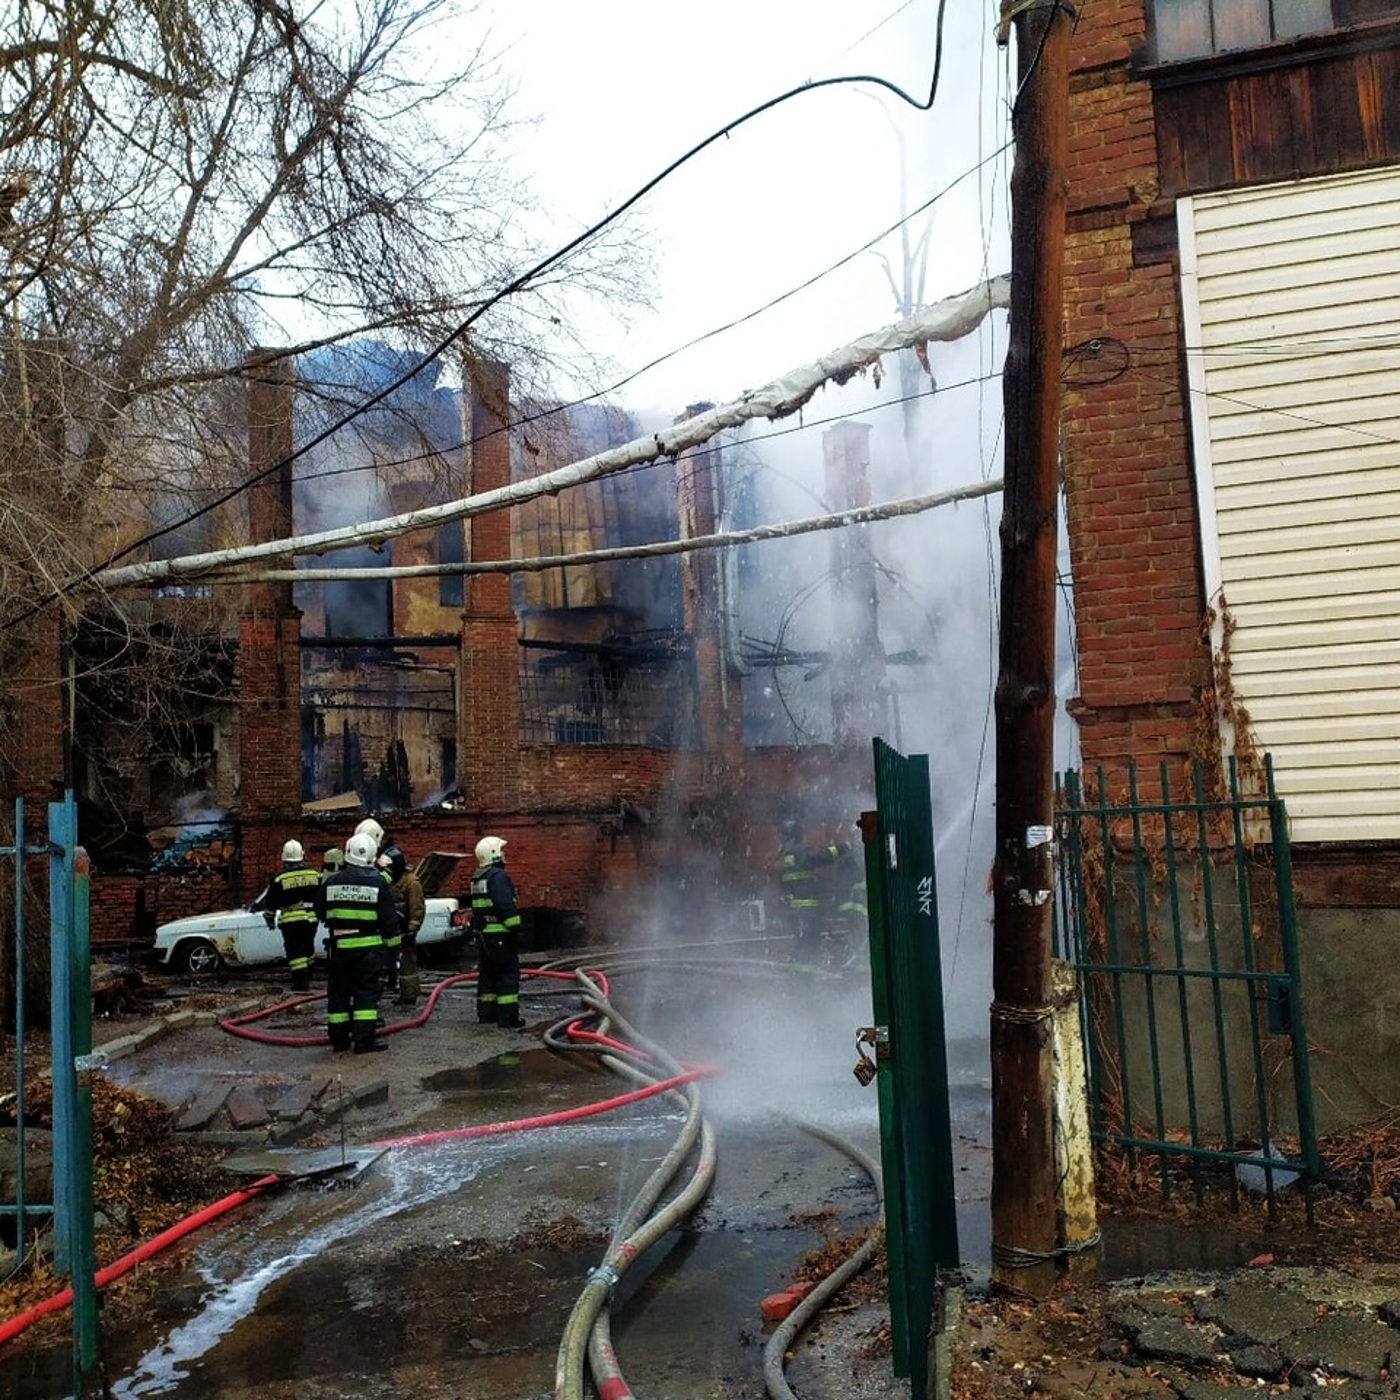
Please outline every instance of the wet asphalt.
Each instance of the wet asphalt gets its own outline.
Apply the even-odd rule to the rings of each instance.
[[[391,1031],[388,1054],[347,1058],[315,1044],[320,1006],[311,1002],[249,1024],[258,1040],[228,1033],[212,1016],[166,1017],[170,1030],[112,1061],[105,1072],[128,1088],[163,1098],[177,1115],[225,1083],[274,1103],[296,1094],[309,1105],[301,1117],[234,1132],[222,1114],[190,1132],[240,1153],[287,1154],[289,1181],[182,1243],[142,1285],[149,1302],[138,1324],[103,1329],[103,1362],[109,1394],[211,1400],[446,1395],[515,1400],[552,1394],[559,1343],[573,1305],[628,1203],[670,1147],[683,1121],[678,1105],[657,1097],[551,1126],[525,1126],[540,1115],[559,1117],[632,1089],[591,1056],[545,1049],[542,1032],[583,1008],[571,983],[527,984],[528,1035],[476,1026],[470,986],[449,986],[411,1009],[384,1008]],[[868,987],[858,975],[818,975],[736,962],[691,968],[662,964],[620,971],[611,980],[612,1001],[642,1034],[687,1064],[708,1069],[700,1093],[719,1148],[713,1185],[700,1207],[623,1274],[612,1294],[613,1341],[635,1391],[682,1400],[763,1397],[760,1299],[790,1283],[803,1256],[834,1236],[866,1232],[880,1214],[874,1187],[857,1161],[806,1134],[799,1122],[810,1118],[878,1161],[877,1097],[852,1076],[855,1028],[869,1021]],[[986,1224],[986,1091],[971,1087],[956,1094],[964,1253],[976,1254]],[[0,1389],[19,1400],[60,1395],[67,1359],[61,1345],[27,1345],[0,1357]],[[824,1381],[820,1339],[798,1362],[813,1400],[851,1393],[840,1363]],[[508,1122],[518,1127],[485,1137],[454,1137],[462,1129]],[[277,1004],[278,996],[253,987],[243,1005]],[[908,1392],[889,1376],[890,1396]]]

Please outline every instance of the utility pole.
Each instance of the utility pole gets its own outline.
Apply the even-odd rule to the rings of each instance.
[[[1067,0],[1003,0],[998,42],[1015,30],[1018,79],[1011,127],[1015,150],[1012,183],[1010,336],[1004,374],[1006,437],[1001,552],[999,675],[996,690],[996,848],[993,866],[993,998],[990,1033],[992,1081],[992,1260],[994,1285],[1043,1296],[1055,1283],[1057,1231],[1051,1019],[1051,958],[1055,589],[1059,408],[1066,189],[1068,56],[1073,10]]]

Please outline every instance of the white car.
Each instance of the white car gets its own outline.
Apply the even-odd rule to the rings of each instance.
[[[191,916],[159,925],[149,961],[158,969],[197,975],[213,974],[226,967],[250,966],[274,963],[286,957],[282,937],[275,928],[269,929],[261,913],[242,908]],[[465,855],[460,853],[432,852],[419,861],[414,870],[423,885],[427,910],[416,940],[418,946],[446,943],[463,937],[467,929],[453,918],[460,911],[457,898],[436,894]],[[327,929],[319,925],[316,940],[316,957],[325,958]]]

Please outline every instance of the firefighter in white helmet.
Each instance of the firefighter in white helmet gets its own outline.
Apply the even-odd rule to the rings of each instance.
[[[391,892],[376,864],[376,846],[368,835],[354,835],[345,845],[346,866],[317,885],[317,911],[328,930],[327,1030],[332,1051],[352,1050],[358,1054],[388,1049],[376,1036],[384,930],[398,927]]]
[[[521,921],[514,884],[504,865],[504,839],[486,835],[475,846],[476,867],[470,882],[471,923],[478,940],[477,1020],[507,1029],[524,1029],[526,1025],[519,1010],[520,969],[518,939]]]
[[[384,931],[384,945],[381,962],[381,991],[398,992],[399,963],[402,941],[402,921]],[[376,864],[386,884],[392,886],[393,876],[385,857],[378,854],[385,849],[386,833],[381,824],[371,816],[358,822],[353,836],[364,836],[373,842],[376,855]]]
[[[269,928],[276,927],[281,934],[293,992],[310,990],[317,920],[313,894],[320,883],[320,873],[306,863],[301,842],[291,838],[282,847],[282,868],[272,876],[250,908],[261,913]]]

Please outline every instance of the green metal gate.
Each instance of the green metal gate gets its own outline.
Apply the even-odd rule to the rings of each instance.
[[[872,999],[874,1012],[894,1373],[910,1377],[912,1400],[925,1400],[929,1380],[929,1344],[941,1296],[939,1270],[957,1270],[959,1262],[928,759],[922,755],[905,757],[876,738],[874,744],[876,811],[862,815],[870,929]]]
[[[1091,1131],[1100,1146],[1116,1145],[1132,1158],[1154,1154],[1164,1196],[1184,1171],[1200,1201],[1212,1179],[1223,1176],[1236,1203],[1240,1164],[1256,1168],[1272,1213],[1276,1186],[1300,1173],[1305,1188],[1320,1172],[1304,1026],[1286,813],[1267,756],[1261,766],[1262,795],[1245,795],[1236,761],[1228,763],[1225,798],[1209,796],[1199,763],[1188,770],[1184,793],[1173,792],[1166,763],[1160,766],[1156,797],[1142,795],[1134,768],[1114,799],[1101,768],[1087,791],[1080,774],[1064,774],[1056,782],[1057,890],[1055,921],[1057,952],[1077,967],[1090,1079]]]

